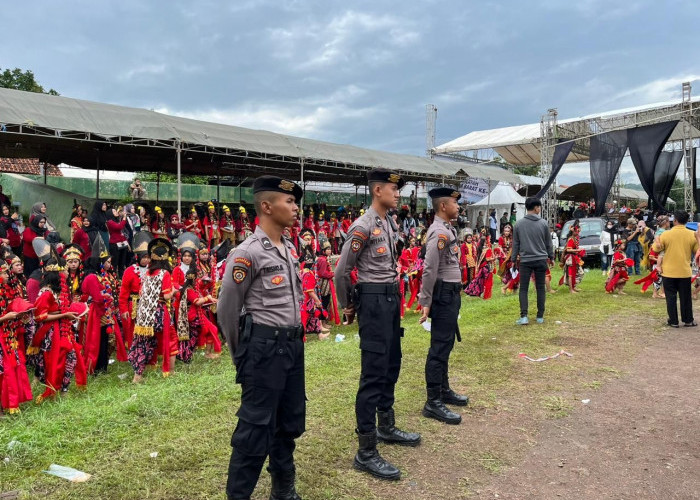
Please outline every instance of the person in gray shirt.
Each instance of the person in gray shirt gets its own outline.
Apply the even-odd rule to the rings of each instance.
[[[547,222],[540,217],[541,209],[541,202],[539,198],[531,197],[526,199],[526,205],[527,215],[515,224],[513,238],[512,262],[519,266],[520,284],[519,297],[521,313],[520,318],[516,323],[522,325],[528,325],[528,291],[531,277],[534,273],[537,296],[537,323],[544,323],[544,318],[546,294],[545,283],[547,270],[552,263],[554,258],[552,242]]]

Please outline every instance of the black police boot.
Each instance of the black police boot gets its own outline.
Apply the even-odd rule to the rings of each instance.
[[[448,377],[446,373],[443,378],[443,381],[441,389],[441,398],[443,403],[456,406],[467,406],[469,402],[469,397],[455,393],[450,387]]]
[[[271,492],[269,500],[302,500],[295,490],[295,470],[290,470],[288,471],[269,471],[271,476]]]
[[[378,410],[377,415],[378,419],[377,432],[378,441],[390,444],[395,444],[414,447],[419,445],[421,440],[421,434],[406,432],[395,427],[395,416],[393,408],[383,412]]]
[[[428,390],[428,398],[422,411],[423,416],[430,418],[452,425],[458,425],[461,421],[461,415],[455,413],[446,407],[440,396],[440,387],[430,387]]]
[[[389,480],[399,480],[401,475],[400,471],[394,466],[380,455],[376,447],[377,443],[377,433],[375,431],[364,434],[358,432],[359,448],[354,460],[354,468],[361,471],[366,472],[380,479]]]

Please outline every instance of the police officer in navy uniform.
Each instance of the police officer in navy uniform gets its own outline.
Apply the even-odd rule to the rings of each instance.
[[[293,454],[296,440],[305,430],[305,393],[303,331],[301,326],[300,307],[303,297],[299,272],[298,256],[292,243],[282,236],[284,228],[293,226],[298,216],[298,202],[302,195],[302,189],[294,183],[277,177],[263,176],[255,180],[253,187],[255,208],[260,222],[254,233],[229,254],[218,305],[218,321],[228,343],[237,373],[236,381],[242,385],[241,405],[237,413],[239,419],[231,441],[232,450],[226,490],[229,500],[250,499],[267,456],[272,483],[271,500],[301,500],[295,489],[295,468]]]
[[[468,397],[457,394],[450,388],[448,373],[448,361],[455,342],[455,337],[459,340],[458,317],[461,304],[461,273],[459,265],[460,258],[456,232],[450,221],[458,218],[460,193],[451,187],[438,187],[429,191],[435,216],[426,236],[424,265],[419,302],[422,308],[421,324],[431,317],[431,343],[426,362],[425,371],[427,390],[427,401],[422,412],[425,417],[432,418],[445,423],[455,425],[461,423],[461,416],[447,408],[445,404],[464,406],[468,405]]]
[[[336,268],[336,278],[338,299],[349,322],[358,314],[361,356],[361,372],[355,407],[359,448],[354,460],[354,467],[382,479],[400,480],[400,471],[380,455],[376,447],[378,441],[407,446],[418,446],[421,438],[419,434],[406,432],[396,428],[394,412],[394,388],[399,376],[401,357],[400,301],[398,292],[397,253],[398,228],[387,212],[397,206],[403,181],[400,176],[385,169],[377,168],[367,173],[372,200],[371,207],[351,225]],[[353,289],[350,282],[350,272],[357,267],[358,283]]]

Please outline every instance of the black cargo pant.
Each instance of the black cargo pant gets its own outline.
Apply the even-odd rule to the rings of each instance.
[[[430,310],[431,326],[431,342],[427,357],[425,369],[426,384],[429,389],[439,387],[448,388],[448,369],[449,357],[454,346],[458,325],[458,317],[461,304],[461,283],[438,282],[436,285]]]
[[[361,372],[355,407],[356,411],[357,429],[359,433],[368,433],[376,430],[376,412],[392,409],[394,402],[394,388],[399,376],[401,364],[401,339],[404,330],[400,327],[400,302],[398,292],[398,284],[365,284],[357,284],[354,303],[358,314],[361,356]]]
[[[249,498],[252,494],[262,469],[265,459],[269,455],[269,470],[275,472],[294,470],[294,458],[295,440],[305,432],[305,418],[306,406],[304,368],[304,348],[302,339],[288,340],[285,335],[276,340],[255,337],[254,333],[248,342],[237,348],[245,351],[236,354],[237,380],[242,386],[241,406],[237,413],[239,420],[231,440],[233,450],[230,461],[226,491],[229,499]]]
[[[531,277],[534,273],[537,302],[537,318],[543,318],[545,313],[546,293],[546,274],[548,265],[546,260],[539,260],[525,263],[521,262],[519,270],[520,281],[519,298],[521,313],[521,317],[527,317],[529,305],[528,295]]]

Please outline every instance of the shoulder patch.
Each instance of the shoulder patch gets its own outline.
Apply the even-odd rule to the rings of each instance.
[[[352,252],[356,253],[361,249],[362,245],[362,241],[353,238],[351,242],[351,248]]]
[[[353,238],[354,237],[357,237],[363,240],[367,240],[368,238],[368,236],[360,231],[356,230],[352,233]]]
[[[446,244],[446,238],[439,238],[437,243],[437,247],[439,250],[443,250],[445,248]]]
[[[232,273],[232,277],[234,282],[238,284],[242,283],[245,279],[247,275],[247,271],[246,270],[239,267],[234,267]]]
[[[250,267],[251,266],[251,262],[249,259],[242,257],[237,257],[235,258],[234,259],[234,263],[239,263],[245,265],[246,267]]]

